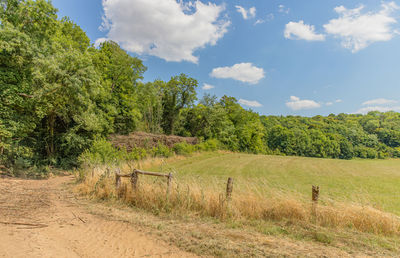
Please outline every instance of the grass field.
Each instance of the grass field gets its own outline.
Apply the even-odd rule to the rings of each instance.
[[[317,185],[321,187],[320,201],[330,201],[349,202],[371,206],[382,210],[400,215],[400,159],[376,160],[344,160],[275,156],[257,155],[220,152],[222,153],[204,153],[182,159],[171,159],[161,163],[157,162],[144,165],[146,169],[157,171],[173,171],[177,180],[194,179],[201,187],[219,186],[223,192],[227,177],[233,177],[235,181],[235,186],[234,194],[243,194],[249,190],[262,195],[275,195],[280,193],[308,201],[311,197],[311,185]]]
[[[170,194],[166,197],[166,182],[165,178],[139,176],[138,190],[132,190],[128,179],[124,179],[121,188],[115,189],[114,168],[107,166],[83,169],[80,174],[85,176],[77,188],[80,193],[99,200],[126,205],[140,211],[145,211],[157,216],[176,219],[182,222],[182,235],[187,226],[194,223],[207,224],[208,230],[218,225],[222,227],[214,234],[222,236],[220,240],[214,241],[214,235],[199,233],[202,237],[195,236],[191,243],[196,253],[215,255],[224,245],[224,235],[229,236],[228,230],[237,230],[247,241],[234,239],[226,246],[223,257],[233,252],[245,256],[253,255],[254,247],[260,247],[259,243],[247,240],[256,234],[263,236],[294,241],[301,246],[306,243],[323,244],[322,250],[328,247],[354,254],[377,256],[394,254],[400,252],[400,190],[400,160],[341,160],[275,156],[222,152],[198,153],[187,157],[177,156],[166,159],[156,158],[119,166],[122,173],[129,173],[133,168],[168,173],[172,171],[174,178]],[[316,213],[312,213],[311,196],[311,185],[320,185],[320,200]],[[225,199],[226,182],[228,177],[234,178],[234,188],[231,203]],[[232,241],[241,247],[232,250]],[[266,255],[269,251],[261,251]]]

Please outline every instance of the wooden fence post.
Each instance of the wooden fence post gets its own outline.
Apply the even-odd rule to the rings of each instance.
[[[117,190],[120,188],[121,184],[121,178],[119,173],[117,171],[115,174],[115,185]]]
[[[168,176],[167,187],[167,191],[166,195],[167,193],[167,199],[170,193],[170,191],[173,175],[172,177],[172,173],[169,173]]]
[[[319,192],[320,194],[319,190],[320,190],[319,186],[314,186],[313,184],[312,189],[312,214],[315,218],[317,214],[317,207],[319,196]]]
[[[131,182],[132,188],[135,192],[137,190],[138,174],[136,171],[137,170],[134,170],[131,175]]]
[[[233,188],[233,178],[231,178],[229,177],[227,182],[226,195],[226,199],[229,203],[230,202],[232,194]]]

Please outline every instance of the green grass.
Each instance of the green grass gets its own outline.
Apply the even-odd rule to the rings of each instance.
[[[218,153],[214,152],[198,154],[184,159],[175,159],[167,160],[163,166],[153,165],[147,168],[156,171],[174,171],[174,175],[178,180],[188,178],[195,179],[201,185],[205,187],[212,185],[219,187],[223,193],[225,181],[229,177],[234,177],[234,194],[243,194],[250,189],[252,191],[262,195],[267,195],[278,192],[292,195],[305,200],[310,198],[312,185],[320,185],[320,201],[325,202],[332,200],[342,202],[353,202],[359,204],[372,206],[385,211],[400,215],[400,159],[374,160],[346,160],[293,157],[258,155],[235,153]]]
[[[399,253],[400,222],[395,216],[364,206],[373,206],[381,210],[400,215],[400,159],[376,160],[343,160],[257,155],[221,152],[197,153],[188,157],[177,156],[166,159],[156,158],[128,164],[119,167],[123,173],[128,173],[135,167],[150,171],[173,172],[174,178],[170,193],[166,199],[166,178],[139,176],[138,191],[132,192],[128,178],[123,182],[125,186],[118,191],[115,188],[115,179],[113,175],[103,177],[107,167],[100,168],[91,176],[92,170],[84,171],[87,176],[78,186],[77,191],[103,201],[107,200],[145,211],[160,218],[167,217],[181,222],[181,231],[177,230],[176,222],[172,223],[173,229],[163,222],[157,223],[156,229],[176,236],[175,243],[189,251],[199,254],[230,256],[266,256],[270,251],[267,246],[260,244],[260,239],[264,239],[293,242],[300,246],[306,245],[310,248],[318,248],[310,253],[321,255],[320,251],[331,256],[341,256],[335,251],[343,251],[349,254],[367,254],[373,256],[388,256]],[[320,201],[316,217],[311,214],[311,185],[320,185]],[[234,177],[234,189],[231,201],[227,204],[224,194],[228,177]],[[189,224],[196,228],[209,222],[211,224],[203,231],[188,230]],[[292,244],[282,250],[283,254],[292,248]]]

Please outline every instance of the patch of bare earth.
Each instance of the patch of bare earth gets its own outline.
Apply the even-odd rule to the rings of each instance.
[[[188,257],[195,256],[154,237],[150,237],[146,232],[140,232],[132,224],[114,219],[110,219],[92,214],[83,209],[74,195],[65,190],[64,184],[72,181],[73,177],[59,177],[46,180],[37,181],[33,180],[0,179],[0,257]]]

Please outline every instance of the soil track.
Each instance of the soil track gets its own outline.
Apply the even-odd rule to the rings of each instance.
[[[138,232],[131,224],[121,221],[107,219],[89,213],[84,208],[80,207],[74,195],[64,189],[63,185],[72,181],[73,177],[58,177],[47,180],[36,180],[0,179],[0,257],[190,257],[194,255],[182,251],[159,240],[154,239],[144,233]]]

